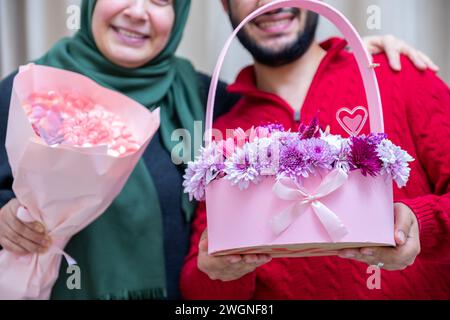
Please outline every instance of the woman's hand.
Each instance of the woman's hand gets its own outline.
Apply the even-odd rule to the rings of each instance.
[[[377,54],[383,52],[385,52],[388,58],[391,68],[396,71],[400,71],[401,69],[400,55],[403,54],[409,58],[418,69],[423,70],[428,68],[435,72],[439,71],[439,67],[426,55],[422,52],[412,47],[405,42],[391,35],[386,36],[369,36],[363,38],[366,47],[371,54]]]
[[[394,207],[395,217],[395,239],[397,247],[393,248],[383,247],[377,247],[357,249],[346,249],[341,251],[339,255],[342,258],[354,259],[358,261],[363,262],[369,265],[377,265],[387,270],[402,270],[413,264],[420,251],[420,247],[419,228],[417,219],[415,215],[408,206],[397,202]]]
[[[0,210],[0,245],[6,250],[22,256],[33,253],[43,253],[47,251],[51,241],[47,234],[44,226],[40,222],[26,223],[17,218],[17,212],[20,207],[20,204],[17,199],[13,199]]]
[[[272,258],[268,255],[262,254],[240,255],[232,255],[217,257],[212,256],[208,254],[208,247],[207,230],[205,230],[202,235],[199,245],[198,266],[200,270],[208,275],[211,280],[231,281],[239,279],[247,274],[252,272],[257,268],[269,262]]]

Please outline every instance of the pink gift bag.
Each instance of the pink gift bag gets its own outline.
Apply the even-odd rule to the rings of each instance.
[[[274,176],[264,177],[262,182],[242,191],[226,179],[216,179],[206,186],[206,197],[209,253],[215,255],[253,253],[268,253],[275,257],[335,255],[337,249],[372,246],[394,246],[393,183],[391,176],[365,177],[358,171],[351,172],[347,175],[337,169],[320,175],[304,178],[302,191],[287,181],[277,181]],[[260,8],[243,20],[227,41],[218,61],[212,80],[209,97],[206,122],[207,144],[212,140],[212,121],[216,90],[220,71],[226,54],[234,38],[244,25],[258,16],[270,11],[287,7],[298,7],[312,11],[324,16],[334,23],[346,38],[355,55],[364,83],[369,109],[371,132],[384,133],[383,117],[380,94],[371,56],[367,52],[359,35],[346,18],[335,9],[325,3],[315,0],[282,0],[272,2]]]
[[[19,257],[5,250],[0,251],[0,299],[48,299],[59,272],[62,256],[66,258],[69,264],[76,264],[74,260],[62,251],[72,236],[76,234],[100,216],[110,205],[122,189],[153,136],[159,128],[159,109],[152,113],[135,101],[119,93],[102,87],[90,79],[79,74],[45,66],[30,65],[21,68],[14,81],[9,114],[6,142],[6,148],[14,179],[13,190],[17,199],[27,210],[20,208],[17,216],[23,221],[39,221],[45,225],[52,240],[52,245],[47,253]],[[115,157],[107,153],[107,146],[73,147],[67,145],[49,146],[35,133],[22,105],[33,92],[47,92],[52,90],[59,92],[73,92],[103,106],[108,111],[120,117],[134,135],[139,146],[138,150],[125,156]]]

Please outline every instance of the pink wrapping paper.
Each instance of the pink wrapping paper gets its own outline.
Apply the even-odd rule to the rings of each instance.
[[[34,220],[42,222],[46,227],[53,242],[53,247],[45,254],[37,254],[20,257],[4,250],[0,251],[0,299],[49,299],[52,288],[58,276],[62,255],[58,251],[64,248],[72,236],[76,234],[96,219],[105,211],[120,192],[153,136],[159,128],[159,109],[152,113],[136,102],[121,94],[104,88],[82,75],[49,67],[29,65],[22,68],[14,80],[6,140],[6,147],[14,178],[13,190],[20,203],[27,208]],[[120,116],[135,135],[141,147],[138,151],[128,156],[116,158],[108,155],[106,146],[80,148],[64,146],[51,147],[36,136],[22,106],[22,102],[33,92],[45,92],[51,90],[64,92],[70,91],[89,98],[102,105],[108,110]]]

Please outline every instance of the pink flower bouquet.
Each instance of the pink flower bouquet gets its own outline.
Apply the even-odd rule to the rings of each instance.
[[[372,246],[394,246],[393,180],[401,187],[405,185],[409,177],[408,162],[413,160],[407,153],[390,141],[384,133],[382,105],[372,58],[365,49],[362,41],[357,32],[343,15],[326,3],[316,0],[277,0],[264,5],[244,19],[227,41],[221,54],[212,78],[206,120],[206,146],[196,160],[189,164],[185,177],[185,191],[198,200],[206,200],[209,253],[214,255],[256,253],[268,253],[275,257],[335,255],[339,249]],[[246,132],[238,128],[231,139],[213,141],[212,136],[212,117],[219,74],[226,54],[234,38],[246,23],[267,12],[287,7],[298,7],[321,14],[334,23],[346,38],[355,56],[363,80],[369,108],[357,107],[352,111],[345,108],[339,110],[336,116],[339,124],[350,134],[350,139],[330,134],[330,130],[320,131],[315,121],[308,126],[303,126],[296,132],[286,131],[276,125],[254,128]],[[369,117],[372,134],[359,136],[360,131]]]
[[[52,245],[47,253],[19,257],[4,250],[0,251],[0,299],[48,299],[59,272],[62,255],[71,264],[77,263],[63,251],[70,238],[98,218],[109,206],[122,189],[151,139],[159,127],[159,110],[152,113],[136,102],[121,94],[104,88],[82,75],[49,67],[29,65],[20,69],[13,86],[7,132],[6,147],[14,178],[13,189],[16,197],[23,206],[18,212],[18,217],[25,222],[38,221],[44,224],[52,240]]]

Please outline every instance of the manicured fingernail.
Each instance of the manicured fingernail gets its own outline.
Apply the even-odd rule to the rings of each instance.
[[[397,232],[397,236],[400,242],[400,244],[404,244],[406,240],[406,238],[404,232],[400,230],[400,231]]]
[[[369,256],[373,256],[374,252],[372,249],[364,249],[361,251],[363,255]]]

